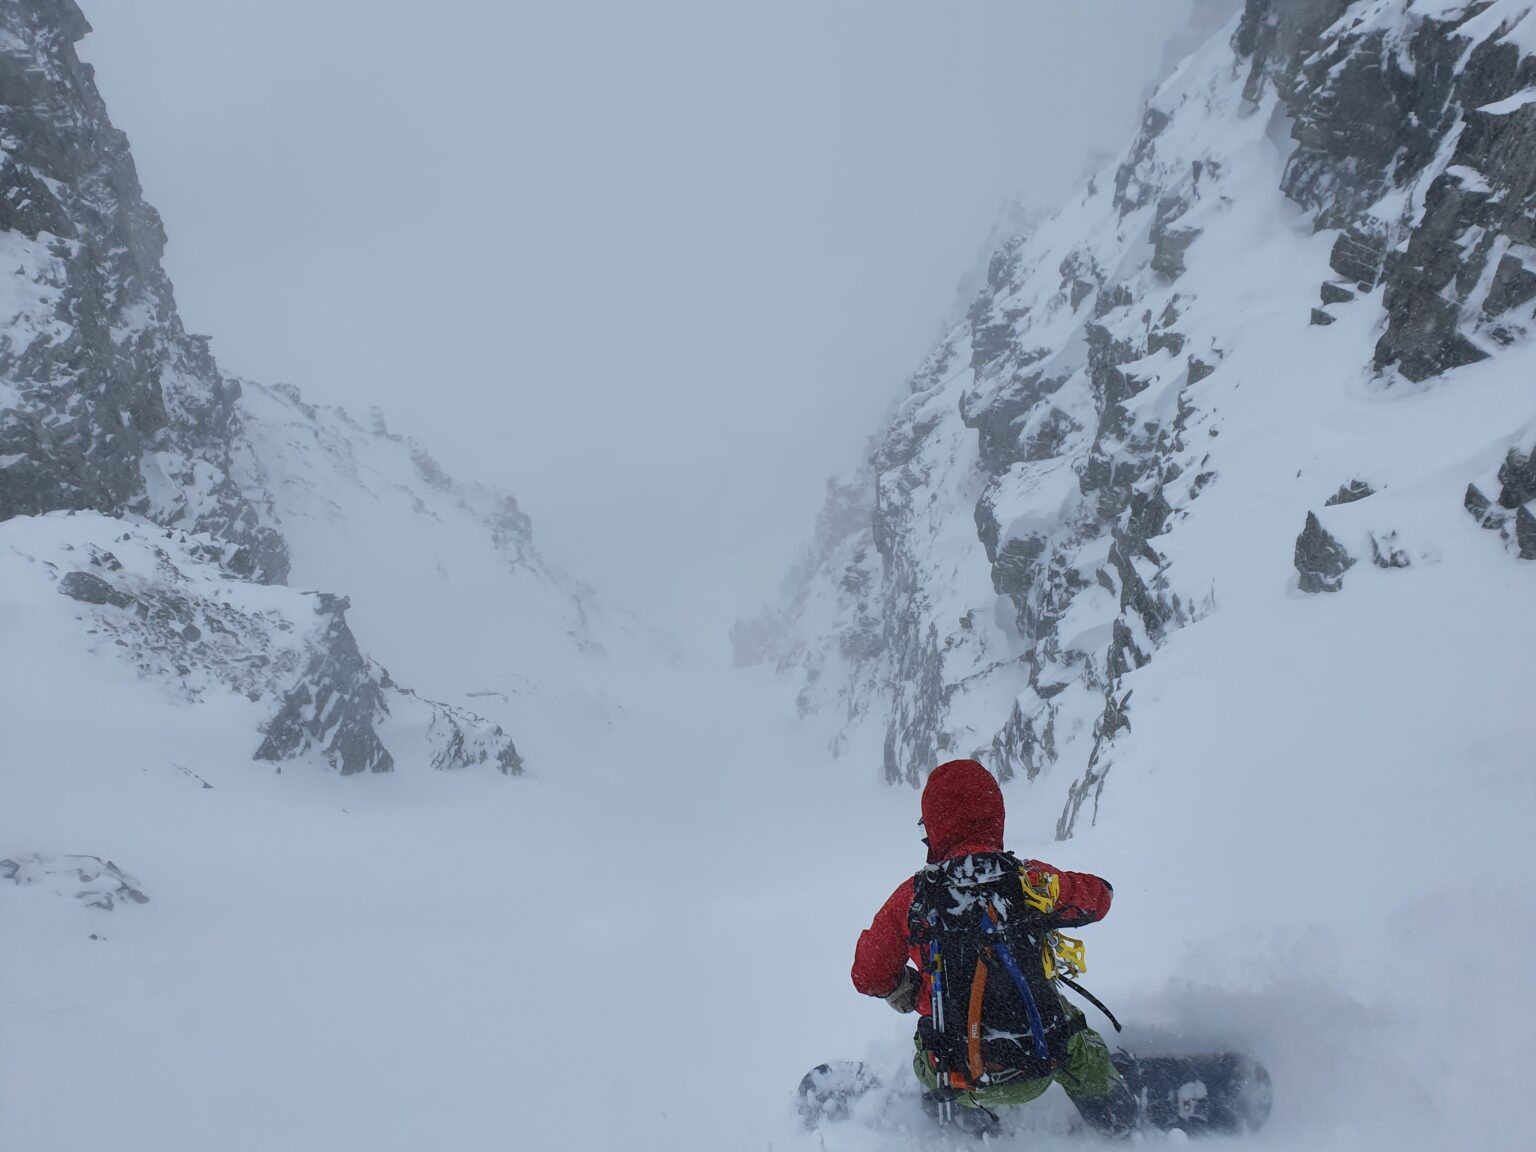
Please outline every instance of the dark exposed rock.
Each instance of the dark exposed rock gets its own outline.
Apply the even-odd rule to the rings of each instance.
[[[89,66],[78,59],[73,43],[89,29],[74,0],[11,0],[0,7],[0,224],[16,239],[7,333],[0,341],[0,377],[13,387],[10,402],[0,410],[0,457],[10,461],[0,473],[0,519],[64,509],[141,514],[157,522],[211,534],[224,546],[229,570],[252,579],[281,583],[288,571],[287,550],[263,503],[240,491],[232,455],[240,439],[239,386],[219,372],[203,339],[185,333],[161,262],[166,238],[158,215],[145,203],[125,137],[112,127]]]
[[[1179,228],[1175,222],[1188,210],[1188,202],[1178,197],[1168,196],[1159,201],[1150,236],[1154,251],[1150,267],[1168,280],[1177,280],[1185,271],[1184,255],[1199,235],[1199,229]]]
[[[1484,317],[1496,316],[1531,298],[1534,282],[1521,262],[1506,263],[1503,255],[1492,277],[1485,274],[1502,241],[1528,245],[1536,240],[1536,105],[1528,104],[1505,112],[1467,109],[1450,167],[1428,187],[1422,224],[1414,230],[1402,258],[1391,265],[1385,299],[1390,321],[1375,353],[1378,369],[1395,364],[1408,379],[1417,380],[1483,359],[1489,354],[1475,342],[1476,322],[1464,329],[1464,312],[1473,309]],[[1456,83],[1494,101],[1536,82],[1536,57],[1519,62],[1513,45],[1482,45]]]
[[[992,568],[992,579],[994,588],[1000,595],[1023,595],[1029,588],[1036,563],[1045,551],[1046,543],[1045,538],[1036,534],[1023,538],[1011,538],[998,550]]]
[[[1215,366],[1197,357],[1191,356],[1188,361],[1187,383],[1191,385],[1198,383],[1212,374],[1215,370]]]
[[[1094,319],[1101,320],[1115,310],[1129,306],[1135,302],[1134,294],[1126,284],[1115,283],[1102,291],[1096,301],[1094,312]]]
[[[1173,330],[1159,328],[1148,333],[1147,348],[1148,355],[1165,350],[1176,357],[1182,352],[1186,339],[1183,334]]]
[[[1478,522],[1480,526],[1487,528],[1498,528],[1499,518],[1491,515],[1492,503],[1486,495],[1474,484],[1469,484],[1464,499],[1464,507]]]
[[[1493,501],[1475,484],[1469,484],[1464,499],[1464,506],[1481,527],[1498,533],[1507,545],[1512,544],[1520,559],[1536,559],[1536,520],[1532,514],[1531,504],[1536,502],[1536,493],[1523,503],[1518,497],[1530,493],[1532,459],[1536,456],[1536,450],[1529,454],[1511,450],[1497,476],[1503,484],[1498,502]]]
[[[1005,310],[996,306],[991,295],[978,296],[969,313],[972,335],[972,350],[971,367],[978,374],[983,373],[1010,348],[1013,329],[1013,318]]]
[[[1313,326],[1326,326],[1331,325],[1335,322],[1335,318],[1323,309],[1314,307],[1311,311],[1310,316],[1310,324]]]
[[[1385,264],[1389,241],[1387,230],[1381,222],[1369,216],[1353,223],[1342,231],[1335,242],[1330,255],[1330,267],[1341,276],[1356,283],[1361,292],[1371,292],[1378,284]]]
[[[1529,453],[1511,449],[1498,472],[1497,477],[1502,486],[1498,499],[1499,506],[1505,509],[1513,510],[1536,499],[1536,446]]]
[[[1323,306],[1332,304],[1347,303],[1357,298],[1355,293],[1331,281],[1324,281],[1320,287],[1320,295]]]
[[[1121,608],[1135,612],[1155,641],[1160,635],[1168,615],[1167,607],[1150,590],[1132,560],[1134,540],[1120,538],[1112,544],[1109,554],[1109,562],[1118,576]],[[1130,667],[1140,667],[1146,662],[1147,654],[1130,643],[1130,634],[1127,630],[1111,647],[1111,661],[1116,650],[1132,651],[1136,655]],[[1116,625],[1122,628],[1125,621],[1121,620]]]
[[[1059,268],[1062,278],[1063,290],[1067,292],[1072,310],[1076,311],[1086,299],[1100,288],[1104,281],[1104,274],[1090,255],[1081,251],[1073,251],[1062,263]]]
[[[992,471],[1002,471],[1015,457],[1021,433],[1020,420],[1030,412],[1037,398],[1042,378],[1038,375],[1019,380],[975,415],[962,414],[967,424],[977,430],[979,451],[982,461]]]
[[[1506,253],[1501,259],[1483,306],[1484,312],[1489,316],[1499,316],[1536,298],[1536,273],[1520,258]]]
[[[1315,211],[1317,228],[1346,227],[1357,219],[1389,188],[1395,164],[1422,167],[1449,126],[1448,103],[1457,54],[1454,42],[1428,22],[1410,42],[1415,71],[1405,75],[1396,46],[1387,44],[1385,32],[1335,38],[1304,64],[1298,87],[1299,106],[1292,133],[1298,142],[1281,187],[1294,199]]]
[[[1302,592],[1314,593],[1339,591],[1342,587],[1342,576],[1355,562],[1344,547],[1324,529],[1316,515],[1309,512],[1304,529],[1296,540],[1294,563],[1299,575],[1299,585]]]
[[[1035,721],[1024,713],[1016,700],[1008,719],[993,739],[991,762],[1000,779],[1005,782],[1021,772],[1027,779],[1034,780],[1044,767],[1056,758],[1054,714],[1046,711],[1043,729],[1037,733]]]
[[[1536,560],[1536,518],[1528,507],[1522,506],[1515,511],[1514,519],[1515,538],[1518,548],[1519,558],[1525,560]]]
[[[1341,486],[1335,494],[1331,496],[1324,502],[1327,507],[1337,506],[1352,503],[1366,498],[1374,494],[1375,490],[1369,483],[1359,479],[1354,479],[1347,484]]]
[[[1073,434],[1082,430],[1080,425],[1059,408],[1052,408],[1032,431],[1025,436],[1022,445],[1022,458],[1026,461],[1040,461],[1054,458],[1060,455],[1069,437]]]
[[[126,608],[135,602],[134,597],[116,588],[98,576],[82,571],[75,571],[66,574],[60,581],[58,587],[59,592],[81,602],[96,605],[110,605],[121,608]]]
[[[1105,326],[1091,322],[1085,329],[1088,351],[1088,369],[1090,382],[1100,416],[1099,435],[1117,435],[1123,433],[1126,417],[1120,406],[1146,388],[1146,382],[1122,370],[1122,366],[1141,358],[1142,350],[1128,340],[1116,338]]]
[[[345,618],[347,599],[322,593],[317,596],[316,612],[327,619],[319,646],[268,727],[266,736],[253,758],[271,761],[294,759],[313,747],[319,749],[328,763],[345,776],[365,771],[386,772],[393,770],[393,758],[379,738],[375,726],[389,713],[381,686],[368,661],[362,656]]]

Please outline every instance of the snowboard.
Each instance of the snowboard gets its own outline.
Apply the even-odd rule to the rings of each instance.
[[[1272,1086],[1268,1070],[1249,1056],[1233,1053],[1169,1056],[1136,1056],[1119,1051],[1111,1058],[1130,1088],[1143,1102],[1143,1124],[1162,1130],[1177,1128],[1189,1135],[1223,1135],[1257,1131],[1268,1119],[1272,1104]]]
[[[1131,1089],[1143,1102],[1143,1124],[1161,1130],[1180,1129],[1188,1135],[1226,1135],[1255,1131],[1267,1121],[1272,1103],[1272,1086],[1267,1069],[1250,1057],[1235,1053],[1171,1056],[1135,1056],[1122,1051],[1112,1058]],[[798,1109],[808,1129],[848,1117],[852,1103],[882,1086],[879,1077],[860,1061],[841,1061],[819,1065],[804,1076],[798,1088]]]

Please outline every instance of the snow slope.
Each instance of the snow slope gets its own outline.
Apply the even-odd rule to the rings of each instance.
[[[71,898],[75,884],[0,885],[0,1021],[0,1146],[40,1151],[85,1149],[666,1149],[689,1148],[925,1149],[967,1146],[926,1130],[911,1090],[872,1101],[856,1120],[805,1134],[791,1108],[792,1087],[808,1066],[835,1055],[869,1059],[901,1085],[911,1024],[847,984],[853,939],[892,886],[920,862],[915,794],[824,770],[818,743],[789,718],[763,675],[657,677],[611,732],[573,731],[559,770],[512,779],[484,773],[350,777],[263,769],[225,753],[222,726],[193,708],[167,726],[163,695],[116,662],[64,657],[20,699],[43,710],[53,690],[82,685],[103,702],[97,723],[17,754],[42,766],[0,814],[0,839],[10,857],[42,841],[114,861],[150,899],[104,911]],[[1118,892],[1112,918],[1088,932],[1091,986],[1130,1023],[1130,1042],[1159,1047],[1241,1046],[1266,1060],[1276,1076],[1277,1111],[1264,1134],[1219,1145],[1264,1151],[1529,1147],[1531,1120],[1517,1105],[1531,1054],[1533,922],[1528,863],[1514,847],[1536,811],[1509,782],[1507,758],[1435,777],[1422,764],[1457,750],[1441,714],[1410,693],[1398,722],[1426,741],[1404,788],[1383,770],[1341,781],[1324,733],[1344,742],[1352,763],[1382,769],[1371,731],[1359,735],[1337,689],[1357,675],[1381,675],[1380,709],[1394,694],[1410,640],[1319,669],[1307,655],[1338,620],[1278,629],[1269,655],[1197,648],[1194,629],[1169,648],[1146,786],[1120,792],[1142,818],[1102,824],[1065,845],[1048,842],[1055,813],[1031,809],[1028,788],[1009,786],[1014,847],[1111,876]],[[1252,702],[1306,662],[1318,692],[1310,714],[1242,739],[1253,774],[1232,765],[1233,728],[1267,713]],[[1017,1117],[1005,1148],[1084,1148],[1057,1092]],[[1422,636],[1463,653],[1488,641],[1447,621]],[[1230,691],[1210,697],[1210,659],[1229,661]],[[1445,703],[1476,715],[1484,687],[1469,677],[1464,698]],[[1484,738],[1497,750],[1507,734],[1496,718]]]
[[[511,495],[456,479],[419,442],[389,430],[383,414],[375,409],[366,428],[342,409],[307,404],[293,388],[242,381],[240,407],[245,442],[239,459],[241,483],[269,500],[289,546],[293,585],[346,590],[352,621],[370,656],[434,697],[493,719],[513,733],[533,765],[559,750],[571,725],[608,724],[621,705],[617,687],[652,665],[677,658],[668,637],[602,602],[590,587],[547,564],[536,547],[532,523]]]

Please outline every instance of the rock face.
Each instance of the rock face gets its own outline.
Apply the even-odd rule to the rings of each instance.
[[[515,775],[523,760],[499,722],[465,708],[465,696],[510,703],[502,680],[522,691],[528,681],[506,667],[511,660],[548,665],[564,655],[592,656],[612,634],[589,589],[545,564],[534,545],[529,519],[509,495],[457,481],[418,443],[390,431],[378,413],[366,428],[346,413],[307,404],[294,388],[240,381],[220,371],[203,338],[186,333],[161,259],[167,238],[157,213],[144,202],[127,141],[113,124],[75,43],[90,30],[74,0],[16,0],[0,6],[0,527],[20,574],[48,573],[49,586],[79,606],[81,641],[165,687],[181,703],[199,703],[223,694],[243,699],[264,711],[250,735],[257,759],[281,763],[309,757],[342,773],[382,772],[418,762],[439,769],[489,765]],[[399,685],[384,671],[379,652],[451,680],[452,703],[436,702]],[[460,684],[473,662],[465,649],[489,648],[483,680]],[[351,599],[375,632],[355,635],[345,612]],[[413,627],[396,631],[405,572]],[[289,580],[348,594],[299,592],[282,587]],[[399,631],[429,636],[437,646],[400,643]],[[509,631],[538,657],[519,649],[509,660]],[[478,599],[464,592],[470,580],[487,585]]]
[[[294,758],[314,746],[323,749],[326,759],[346,775],[362,772],[392,772],[395,763],[374,729],[388,713],[382,691],[345,620],[346,599],[321,594],[315,612],[325,619],[321,636],[297,684],[288,691],[254,758],[261,760],[278,761]]]
[[[1388,324],[1376,348],[1376,367],[1394,365],[1412,382],[1482,359],[1526,333],[1536,280],[1531,261],[1536,193],[1536,60],[1515,32],[1527,18],[1523,4],[1451,4],[1417,20],[1380,7],[1371,11],[1337,2],[1311,5],[1249,5],[1241,35],[1253,42],[1297,37],[1318,50],[1271,62],[1275,81],[1289,92],[1298,145],[1283,187],[1297,201],[1315,212],[1318,227],[1344,229],[1334,251],[1333,270],[1368,287],[1385,277]],[[1404,199],[1390,194],[1412,184],[1418,195]],[[1337,20],[1321,37],[1315,29]]]
[[[259,760],[285,762],[317,749],[342,775],[393,772],[396,760],[378,734],[378,727],[391,713],[390,701],[410,702],[431,712],[427,733],[432,767],[443,771],[492,762],[505,775],[521,774],[523,761],[511,739],[497,726],[461,709],[421,699],[394,684],[387,673],[363,656],[345,619],[346,599],[320,594],[314,610],[322,620],[321,633],[297,682],[288,690],[254,757]]]
[[[79,60],[73,44],[90,29],[72,0],[17,0],[0,10],[0,263],[11,277],[0,334],[0,519],[66,508],[130,513],[214,537],[231,572],[258,580],[281,583],[288,571],[287,549],[260,494],[243,493],[232,478],[232,454],[240,437],[239,387],[219,372],[203,339],[186,334],[160,262],[166,238],[158,215],[144,202],[126,138],[111,125],[88,66]]]
[[[1309,511],[1303,531],[1297,538],[1294,555],[1294,563],[1299,575],[1300,590],[1309,593],[1332,592],[1341,590],[1343,575],[1355,562],[1346,549],[1325,530],[1315,514]]]
[[[394,770],[397,758],[383,732],[388,720],[418,736],[404,746],[412,757],[444,771],[489,763],[505,774],[519,774],[523,763],[511,738],[496,724],[459,707],[423,699],[394,682],[387,671],[362,653],[347,621],[345,598],[231,580],[215,558],[220,550],[213,539],[90,513],[55,513],[44,517],[15,519],[0,526],[7,594],[26,604],[31,585],[51,580],[56,593],[76,602],[78,637],[59,636],[60,643],[82,643],[127,663],[140,679],[158,683],[177,704],[198,704],[235,696],[260,709],[264,736],[250,740],[255,759],[279,763],[314,757],[344,775]]]
[[[1490,491],[1497,484],[1497,497],[1492,501],[1476,483],[1469,484],[1463,502],[1466,509],[1482,527],[1495,531],[1522,560],[1536,560],[1536,445],[1528,451],[1510,449],[1489,486]]]
[[[1438,554],[1439,542],[1397,532],[1414,518],[1407,503],[1471,459],[1504,458],[1508,439],[1536,417],[1536,401],[1512,400],[1488,429],[1440,433],[1429,415],[1408,444],[1377,443],[1362,415],[1359,451],[1333,454],[1306,411],[1336,405],[1364,380],[1381,395],[1486,360],[1527,363],[1536,292],[1532,258],[1536,19],[1529,1],[1389,5],[1341,0],[1250,0],[1238,17],[1181,64],[1150,101],[1135,141],[1074,203],[993,254],[983,289],[919,372],[863,474],[836,489],[841,507],[872,507],[869,521],[816,537],[785,605],[744,627],[755,653],[806,676],[801,705],[815,711],[849,699],[833,749],[847,748],[870,719],[883,720],[884,776],[914,784],[944,755],[977,755],[1001,777],[1047,778],[1059,763],[1071,774],[1057,832],[1064,837],[1094,812],[1132,712],[1131,683],[1173,632],[1217,611],[1236,567],[1279,589],[1293,560],[1305,591],[1337,591],[1354,556],[1372,556],[1370,569],[1397,570]],[[1475,481],[1467,506],[1523,556],[1519,524],[1532,521],[1522,453]],[[1462,493],[1435,488],[1437,507],[1452,506]],[[1326,501],[1329,531],[1312,510]]]

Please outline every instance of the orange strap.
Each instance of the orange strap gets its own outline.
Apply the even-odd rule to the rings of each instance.
[[[972,983],[968,1009],[967,1030],[967,1045],[968,1065],[971,1081],[980,1084],[986,1071],[982,1054],[981,1027],[982,1008],[989,969],[983,958],[979,957]]]

